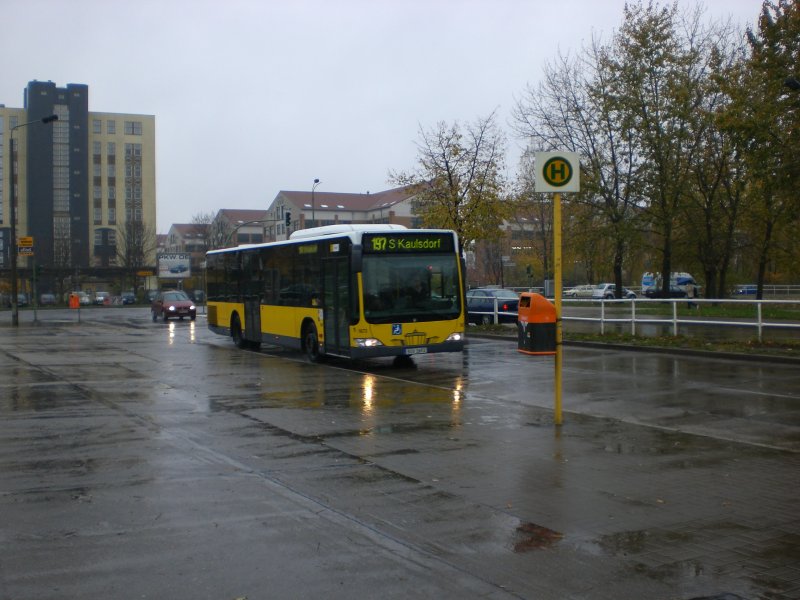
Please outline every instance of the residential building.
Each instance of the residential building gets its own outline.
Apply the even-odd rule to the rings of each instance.
[[[413,214],[414,195],[412,186],[406,186],[375,193],[338,193],[314,191],[279,191],[267,209],[269,222],[265,230],[267,241],[285,240],[292,232],[299,229],[337,224],[367,223],[398,224],[410,227],[420,227],[420,219]],[[287,212],[289,217],[287,226]]]
[[[52,275],[78,271],[96,277],[109,277],[108,272],[122,268],[134,270],[155,265],[156,247],[155,116],[89,111],[89,87],[84,84],[70,84],[59,88],[53,82],[30,81],[24,93],[24,108],[10,108],[0,105],[0,162],[2,169],[0,228],[2,235],[1,267],[10,265],[7,244],[9,229],[10,176],[14,176],[16,201],[17,237],[33,236],[36,263]],[[15,126],[13,168],[9,170],[10,132]],[[50,115],[57,115],[59,120],[46,124],[38,121]],[[21,258],[18,265],[23,269],[30,266]]]
[[[209,247],[209,234],[212,225],[201,223],[192,223],[190,224],[173,224],[168,232],[164,252],[168,254],[189,254],[191,258],[191,273],[198,273],[204,268],[205,254]]]

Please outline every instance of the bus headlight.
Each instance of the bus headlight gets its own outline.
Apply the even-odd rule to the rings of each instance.
[[[365,348],[369,348],[384,345],[378,339],[372,338],[356,338],[355,340],[357,347]]]
[[[454,332],[445,340],[449,342],[458,341],[462,341],[464,336],[463,337],[463,332]]]

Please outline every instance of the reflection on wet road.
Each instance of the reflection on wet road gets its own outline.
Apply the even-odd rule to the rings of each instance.
[[[0,510],[5,516],[3,544],[14,551],[0,566],[0,587],[14,597],[43,597],[57,587],[62,597],[114,597],[120,588],[138,597],[163,597],[163,590],[180,588],[177,598],[261,597],[266,581],[277,596],[371,597],[380,588],[382,597],[689,598],[726,592],[744,597],[788,598],[799,577],[796,490],[800,453],[800,370],[788,365],[571,348],[565,354],[565,426],[552,426],[553,360],[522,356],[511,342],[471,339],[466,353],[418,357],[413,368],[395,368],[389,360],[309,364],[297,353],[266,347],[259,352],[236,350],[230,341],[207,332],[202,322],[151,323],[144,311],[120,319],[108,310],[99,319],[0,332],[0,412],[4,425],[0,439]]]

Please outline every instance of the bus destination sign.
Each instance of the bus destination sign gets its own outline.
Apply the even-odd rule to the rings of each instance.
[[[453,235],[445,233],[433,233],[429,234],[419,233],[410,234],[406,233],[393,233],[383,234],[371,234],[363,236],[363,252],[372,254],[391,253],[415,253],[438,252],[454,252]]]

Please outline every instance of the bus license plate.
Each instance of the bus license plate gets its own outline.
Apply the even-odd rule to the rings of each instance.
[[[410,348],[405,350],[405,354],[408,355],[424,354],[427,353],[427,348],[423,347],[419,348]]]

